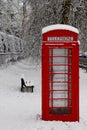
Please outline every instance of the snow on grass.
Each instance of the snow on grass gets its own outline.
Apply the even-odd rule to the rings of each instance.
[[[71,122],[53,121],[43,121],[37,117],[39,116],[37,115],[41,115],[41,69],[40,65],[37,65],[29,60],[24,60],[22,61],[17,63],[13,65],[10,65],[6,68],[0,68],[0,130],[87,130],[87,103],[86,98],[87,100],[87,93],[86,95],[87,89],[87,73],[85,73],[85,71],[80,69],[80,122]],[[24,74],[28,80],[34,81],[33,82],[35,86],[34,91],[34,93],[21,93],[20,90],[20,79],[22,74]]]

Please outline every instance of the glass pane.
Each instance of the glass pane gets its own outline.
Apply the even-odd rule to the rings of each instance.
[[[56,90],[68,90],[68,83],[53,83],[53,89]],[[51,88],[51,82],[50,84],[50,90]]]
[[[68,81],[68,75],[66,74],[54,74],[53,77],[53,81]]]
[[[53,64],[68,64],[68,59],[65,57],[54,57],[53,60]]]
[[[51,90],[50,94],[50,98],[68,98],[68,92],[66,91],[54,91],[52,92]]]
[[[50,66],[50,72],[68,72],[68,66],[52,66],[54,67]]]
[[[53,56],[67,56],[68,54],[68,49],[64,49],[56,48],[54,49],[53,50]]]
[[[68,98],[68,92],[66,91],[54,91],[53,94],[53,98]]]
[[[72,112],[72,108],[50,108],[50,114],[71,114]]]
[[[67,107],[68,105],[68,101],[64,99],[65,100],[53,100],[53,107]],[[50,102],[49,106],[52,107],[51,104],[52,106],[51,99]]]
[[[65,107],[66,106],[67,108],[68,104],[68,101],[66,100],[53,100],[53,106],[58,107],[58,106]]]

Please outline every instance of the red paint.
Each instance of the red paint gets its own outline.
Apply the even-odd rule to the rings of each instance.
[[[79,121],[79,45],[77,39],[78,41],[78,34],[75,32],[74,32],[67,30],[52,30],[54,31],[49,31],[45,33],[43,33],[42,54],[42,119],[45,120],[51,120],[70,121]],[[73,41],[47,41],[48,37],[56,37],[62,36],[69,37],[67,36],[73,37]]]
[[[54,31],[50,31],[48,32],[43,34],[43,41],[47,41],[47,39],[49,36],[53,36],[51,37],[56,36],[71,36],[75,39],[72,41],[77,41],[78,39],[78,35],[76,33],[72,32],[69,30],[52,30]]]

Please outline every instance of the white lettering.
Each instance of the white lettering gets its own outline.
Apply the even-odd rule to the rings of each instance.
[[[73,37],[63,37],[59,36],[61,37],[48,37],[48,41],[73,41]]]

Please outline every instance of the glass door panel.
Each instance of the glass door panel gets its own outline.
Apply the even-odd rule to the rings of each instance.
[[[71,95],[72,91],[72,75],[71,77],[72,73],[72,49],[64,48],[65,49],[61,48],[50,48],[49,53],[49,60],[50,58],[49,63],[49,108],[50,108],[49,110],[50,114],[71,114],[72,112],[72,93]]]

